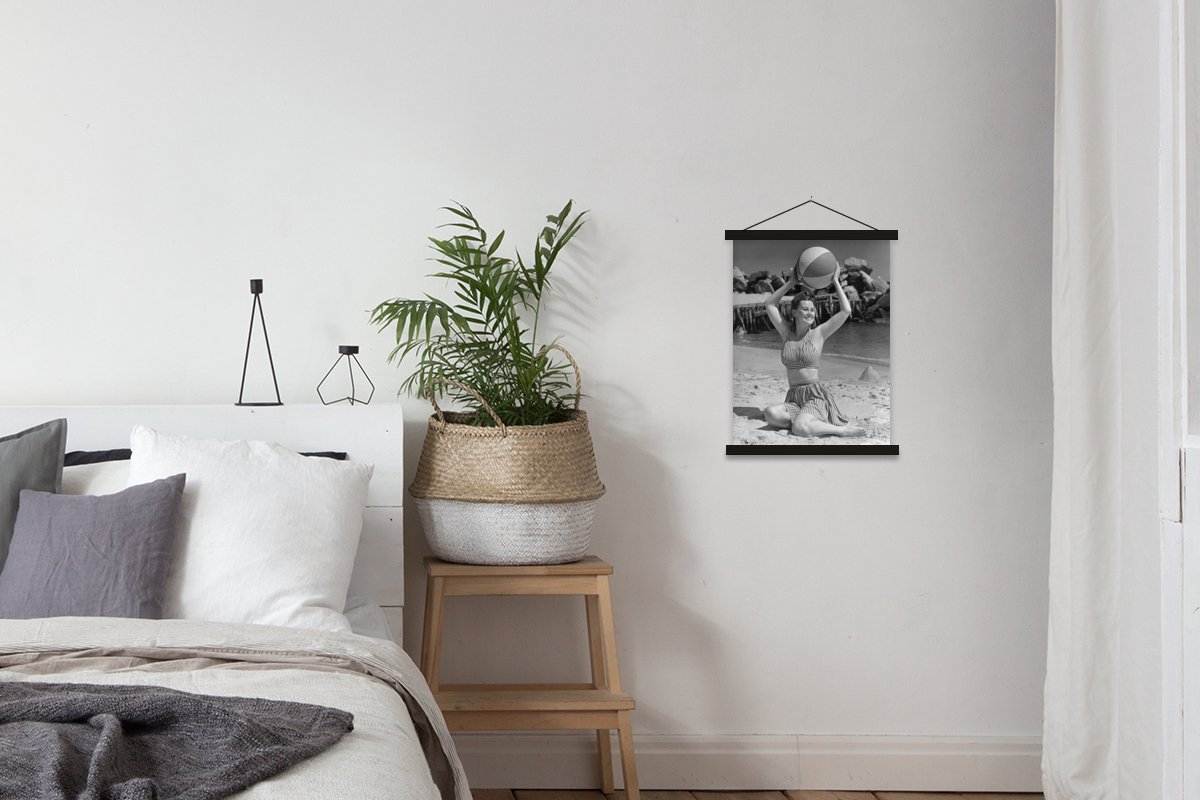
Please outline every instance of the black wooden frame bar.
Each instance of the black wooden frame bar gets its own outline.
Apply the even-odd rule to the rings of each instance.
[[[725,232],[725,240],[805,240],[809,239],[858,240],[898,240],[898,230],[727,230]]]
[[[726,455],[762,455],[766,454],[779,455],[899,455],[899,445],[821,445],[726,445]]]

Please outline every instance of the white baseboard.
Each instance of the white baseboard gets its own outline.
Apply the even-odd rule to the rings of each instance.
[[[730,736],[680,735],[637,735],[635,745],[640,788],[736,790],[797,789],[986,792],[1041,792],[1041,746],[1039,737],[944,737],[756,735]],[[582,789],[599,787],[595,736],[589,733],[466,733],[454,735],[471,784],[477,788]],[[620,761],[614,737],[614,761]]]

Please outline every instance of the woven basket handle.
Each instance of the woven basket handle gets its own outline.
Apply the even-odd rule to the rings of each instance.
[[[434,408],[437,419],[441,426],[445,426],[446,422],[443,412],[436,400],[433,386],[437,384],[448,384],[458,388],[470,394],[492,418],[503,436],[507,436],[507,427],[484,398],[476,391],[465,384],[453,379],[444,377],[436,377],[430,384],[428,396]]]
[[[571,365],[574,371],[576,382],[576,389],[574,397],[574,404],[573,409],[578,410],[581,394],[581,372],[579,366],[574,358],[567,350],[557,343],[542,346],[538,354],[539,358],[545,354],[549,349],[555,349],[561,352],[567,359]]]

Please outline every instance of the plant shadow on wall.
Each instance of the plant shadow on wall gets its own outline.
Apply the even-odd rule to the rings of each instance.
[[[454,297],[394,298],[379,304],[372,312],[372,323],[394,331],[396,344],[388,360],[399,361],[412,354],[417,364],[400,389],[429,399],[435,410],[409,492],[413,496],[426,538],[435,554],[443,560],[477,564],[552,564],[576,561],[588,552],[596,504],[605,491],[599,479],[585,413],[579,410],[581,376],[577,362],[555,339],[539,342],[539,325],[554,263],[583,225],[584,212],[573,215],[570,201],[559,212],[546,217],[527,262],[518,250],[514,259],[500,254],[504,231],[492,238],[466,205],[443,208],[452,215],[450,238],[430,237],[435,261],[444,268],[430,277],[445,279]],[[439,393],[469,408],[464,412],[443,412],[436,401]]]
[[[727,646],[728,630],[687,599],[706,594],[705,586],[711,584],[693,537],[682,527],[678,498],[688,495],[679,484],[678,472],[645,442],[645,431],[632,424],[610,421],[646,419],[645,400],[616,382],[597,386],[595,392],[604,395],[609,412],[593,432],[599,460],[610,467],[606,472],[610,494],[621,499],[620,505],[606,504],[600,511],[594,540],[615,566],[614,597],[623,684],[639,701],[634,717],[635,733],[686,734],[730,732],[738,709],[748,707],[759,699],[752,694],[753,682],[745,680],[745,654]],[[650,686],[685,687],[672,697],[686,696],[686,707],[659,700],[642,687]]]
[[[697,536],[684,528],[679,498],[688,497],[678,469],[648,442],[648,421],[655,419],[649,398],[619,367],[630,358],[658,358],[658,352],[648,349],[610,359],[617,369],[587,384],[593,402],[592,435],[609,492],[607,501],[599,506],[593,539],[595,551],[614,564],[614,599],[623,684],[639,701],[633,719],[635,735],[731,732],[731,709],[745,708],[757,698],[751,696],[752,683],[745,680],[744,655],[726,646],[730,632],[687,599],[706,594],[705,584],[714,583],[696,546]],[[623,320],[624,313],[617,305],[628,302],[628,293],[644,287],[647,264],[632,252],[598,268],[590,262],[593,250],[587,246],[571,251],[570,289],[556,305],[556,326],[575,339],[604,337],[612,319]],[[677,700],[659,699],[662,686]]]

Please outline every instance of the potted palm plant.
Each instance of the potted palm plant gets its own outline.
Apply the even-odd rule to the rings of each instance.
[[[587,553],[596,503],[605,490],[598,477],[586,414],[578,408],[582,384],[577,363],[556,339],[539,340],[539,321],[556,259],[584,224],[585,211],[573,215],[570,201],[558,213],[547,216],[528,262],[517,252],[514,259],[500,255],[504,232],[491,238],[467,206],[459,204],[442,209],[452,215],[450,238],[429,237],[436,261],[444,268],[431,276],[447,280],[452,298],[394,298],[381,303],[371,312],[371,320],[383,330],[393,330],[396,344],[388,359],[396,363],[413,354],[417,365],[400,390],[429,398],[434,408],[413,483],[409,488],[433,553],[444,560],[480,564],[552,564],[577,560]],[[466,407],[462,412],[442,411],[437,402],[440,395]]]

